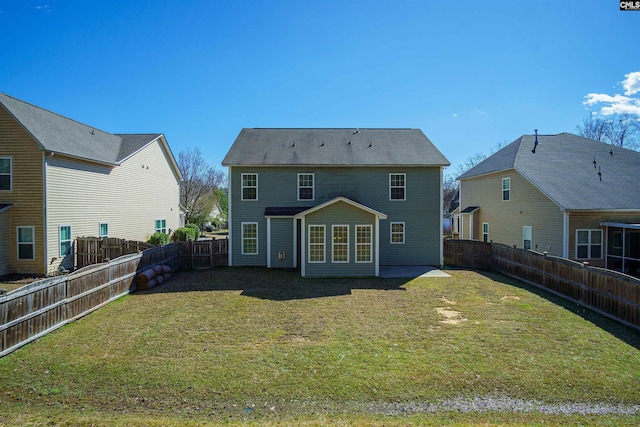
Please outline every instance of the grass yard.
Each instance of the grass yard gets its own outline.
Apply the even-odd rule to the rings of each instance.
[[[295,272],[248,268],[219,268],[214,270],[182,272],[160,287],[123,298],[1,359],[0,364],[0,425],[126,426],[279,425],[364,425],[369,426],[448,425],[637,425],[640,421],[640,333],[516,281],[494,273],[450,270],[451,278],[391,279],[300,279]]]

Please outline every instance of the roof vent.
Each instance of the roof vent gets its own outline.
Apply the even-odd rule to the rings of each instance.
[[[532,149],[532,153],[535,154],[538,143],[537,132],[539,130],[535,129],[534,131],[535,133],[535,137],[534,148]]]

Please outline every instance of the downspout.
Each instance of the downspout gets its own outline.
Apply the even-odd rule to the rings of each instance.
[[[48,274],[48,216],[47,193],[47,161],[46,152],[44,151],[42,152],[43,160],[43,206],[44,222],[43,239],[44,261],[44,269],[45,275]],[[35,234],[34,239],[35,241]]]
[[[301,261],[300,259],[301,267],[301,276],[305,278],[306,270],[306,235],[305,222],[306,216],[302,216],[301,219]]]
[[[267,217],[267,264],[267,268],[271,268],[271,217]]]
[[[562,257],[568,259],[569,257],[569,212],[565,210],[563,213],[563,242]]]
[[[228,238],[228,266],[233,266],[232,257],[233,250],[232,249],[233,244],[232,221],[233,216],[232,213],[232,202],[233,198],[232,185],[232,168],[230,165],[228,168],[228,194],[227,198],[228,202]]]

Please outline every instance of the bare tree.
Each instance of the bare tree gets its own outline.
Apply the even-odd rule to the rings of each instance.
[[[617,146],[633,149],[638,148],[638,137],[640,134],[640,121],[632,115],[626,114],[615,114],[609,119],[598,117],[589,116],[583,120],[583,124],[577,127],[577,129],[580,135],[597,141],[604,142]]]
[[[186,209],[186,213],[185,217],[186,221],[201,225],[206,222],[216,202],[215,190],[225,181],[225,175],[217,170],[206,162],[202,156],[201,151],[197,147],[179,153],[177,163],[183,178],[180,190],[180,197],[181,205]]]

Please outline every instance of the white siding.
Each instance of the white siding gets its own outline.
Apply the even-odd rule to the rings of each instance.
[[[166,153],[159,142],[155,141],[125,161],[121,166],[109,167],[82,162],[56,156],[47,158],[46,178],[47,188],[46,195],[48,227],[48,257],[49,271],[55,271],[62,261],[59,257],[59,246],[58,229],[59,225],[72,225],[72,239],[80,236],[99,236],[99,223],[106,221],[109,225],[109,236],[134,240],[146,241],[155,230],[155,219],[166,219],[167,228],[173,230],[179,227],[179,183],[171,167]],[[70,259],[64,259],[64,266],[71,267]]]

